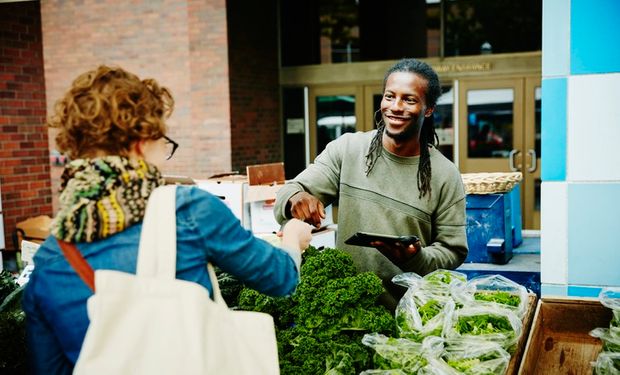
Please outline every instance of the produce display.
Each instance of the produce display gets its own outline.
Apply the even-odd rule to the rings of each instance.
[[[328,375],[408,375],[412,374],[477,375],[504,374],[510,359],[510,352],[521,334],[521,322],[517,314],[525,298],[519,285],[493,277],[467,279],[465,275],[456,271],[438,270],[423,277],[412,273],[397,275],[393,281],[408,288],[393,314],[377,302],[384,289],[381,281],[373,272],[357,273],[351,257],[338,249],[318,250],[310,247],[303,255],[299,284],[293,296],[276,298],[266,296],[243,286],[238,280],[222,271],[217,271],[222,293],[231,308],[264,312],[273,316],[277,334],[281,375],[323,374]],[[0,322],[3,336],[0,352],[0,372],[26,373],[25,317],[20,305],[22,291],[9,273],[1,273],[0,278],[0,297],[6,297],[0,308]],[[619,363],[617,353],[603,352],[596,365],[604,370]],[[614,349],[617,342],[612,340],[605,348]],[[609,328],[617,327],[618,319],[614,319]],[[606,333],[615,334],[610,328]]]
[[[481,375],[504,374],[510,360],[509,351],[513,350],[522,330],[520,318],[516,314],[527,295],[522,295],[521,286],[510,281],[490,277],[473,279],[468,282],[465,275],[456,271],[438,270],[423,277],[413,273],[406,273],[396,276],[392,281],[407,288],[393,315],[377,303],[378,297],[384,290],[380,279],[372,273],[357,273],[349,255],[337,249],[318,250],[311,248],[304,253],[300,283],[295,293],[290,298],[271,298],[250,289],[242,289],[237,308],[268,313],[274,317],[278,339],[281,374],[312,374],[343,375],[360,373],[364,375],[455,374]]]
[[[593,364],[594,370],[594,374],[599,375],[620,375],[620,288],[603,288],[599,294],[600,301],[603,305],[612,310],[613,317],[608,328],[597,328],[591,331],[590,335],[598,338],[603,342],[602,350],[597,359]]]

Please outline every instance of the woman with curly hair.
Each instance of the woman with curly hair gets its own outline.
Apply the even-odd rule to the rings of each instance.
[[[62,175],[60,209],[52,224],[51,234],[41,246],[34,258],[36,267],[25,290],[23,306],[27,316],[27,329],[32,372],[39,374],[71,373],[79,354],[89,323],[85,301],[93,294],[67,261],[59,245],[59,240],[73,244],[93,269],[109,269],[135,273],[142,223],[148,198],[153,190],[164,183],[159,169],[164,161],[172,157],[178,145],[167,136],[166,120],[173,110],[174,102],[170,91],[152,79],[141,80],[135,75],[120,68],[102,66],[79,76],[65,95],[55,106],[55,113],[48,125],[58,131],[56,139],[59,150],[71,158]],[[177,278],[198,283],[212,292],[206,265],[210,262],[241,279],[245,284],[269,295],[278,296],[288,295],[295,289],[299,275],[300,251],[308,246],[311,237],[309,225],[297,220],[283,227],[282,248],[275,247],[255,237],[244,228],[219,198],[195,187],[179,186],[176,191]]]

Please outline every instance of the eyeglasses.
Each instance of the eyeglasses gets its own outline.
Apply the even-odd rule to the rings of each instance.
[[[170,138],[166,136],[163,136],[166,142],[166,146],[167,152],[166,160],[167,160],[171,159],[175,152],[179,146],[180,145]]]

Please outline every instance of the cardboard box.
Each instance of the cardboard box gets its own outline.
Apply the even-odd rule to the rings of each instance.
[[[336,236],[337,230],[332,224],[330,226],[321,230],[317,232],[313,233],[313,237],[310,244],[311,245],[318,249],[325,248],[336,248]]]
[[[220,178],[201,180],[196,180],[197,186],[223,199],[224,202],[241,222],[244,227],[257,234],[267,234],[277,232],[280,228],[280,224],[275,220],[274,209],[276,193],[284,184],[260,185],[250,185],[246,176],[242,175],[234,175]],[[325,226],[333,224],[332,208],[329,205],[326,209],[326,219],[323,220],[322,225]]]
[[[247,189],[247,179],[243,176],[228,176],[224,178],[201,180],[195,180],[198,187],[208,192],[221,198],[226,205],[230,208],[233,213],[240,221],[243,226],[249,229],[250,227],[250,215],[249,208],[244,203],[244,196]]]
[[[16,224],[16,236],[18,249],[21,249],[21,240],[27,240],[39,244],[43,242],[49,235],[52,218],[46,215],[41,215],[39,216],[30,218]]]
[[[595,361],[602,347],[600,340],[589,335],[590,330],[599,327],[608,327],[612,317],[612,313],[610,309],[604,307],[598,300],[585,298],[578,299],[558,298],[544,298],[539,301],[527,342],[524,355],[518,374],[592,374],[592,368],[590,362]]]
[[[322,248],[334,248],[335,244],[336,228],[326,228],[318,232],[313,233],[313,237],[310,243],[310,245],[315,247],[319,249]],[[268,242],[274,246],[281,246],[281,238],[275,234],[271,233],[259,233],[255,236]]]
[[[255,233],[268,233],[277,232],[280,228],[280,224],[278,224],[275,218],[274,213],[275,200],[277,192],[284,184],[276,184],[274,185],[264,185],[248,186],[245,195],[245,202],[249,204],[250,228]],[[322,226],[327,226],[333,224],[333,216],[331,205],[325,208],[326,218],[322,220]]]

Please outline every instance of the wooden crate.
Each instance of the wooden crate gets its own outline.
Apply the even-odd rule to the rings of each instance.
[[[523,326],[522,333],[517,343],[517,349],[512,355],[505,374],[508,375],[517,375],[524,351],[532,322],[537,304],[537,296],[533,293],[529,293],[528,303],[526,312],[522,320]]]
[[[596,359],[602,347],[600,340],[589,335],[590,331],[597,327],[608,327],[612,317],[612,312],[593,299],[544,298],[539,301],[527,342],[522,362],[518,374],[592,374],[592,369],[590,363]]]

